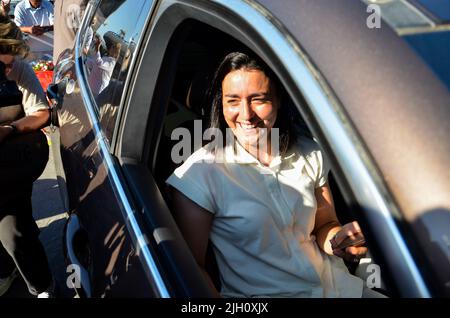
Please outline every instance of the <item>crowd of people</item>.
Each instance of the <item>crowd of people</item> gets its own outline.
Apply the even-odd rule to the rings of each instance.
[[[48,147],[47,140],[41,129],[48,124],[49,116],[49,108],[46,96],[39,81],[29,63],[23,60],[28,55],[29,49],[22,36],[23,32],[39,33],[40,22],[49,21],[48,16],[43,14],[51,4],[45,1],[45,7],[41,5],[33,7],[38,1],[22,1],[16,8],[17,15],[15,23],[5,12],[9,8],[3,7],[4,12],[0,15],[0,61],[2,65],[2,71],[8,80],[15,82],[23,97],[20,105],[2,105],[0,112],[2,121],[0,125],[0,151],[2,155],[0,165],[0,179],[2,183],[0,194],[0,294],[5,293],[16,277],[20,274],[26,283],[30,292],[38,297],[47,298],[51,296],[54,290],[54,283],[45,252],[38,236],[39,231],[32,215],[31,197],[33,181],[44,171],[48,158]],[[11,108],[15,107],[16,111],[11,112]],[[42,16],[40,21],[35,19]]]
[[[75,33],[71,36],[64,32],[68,27],[62,14],[68,1],[56,1],[57,13],[55,17],[53,4],[46,0],[23,0],[17,4],[11,17],[10,1],[3,0],[0,9],[0,77],[4,85],[13,83],[17,90],[16,95],[20,96],[20,100],[14,100],[14,104],[9,104],[9,90],[2,90],[0,105],[0,249],[0,296],[5,294],[17,277],[21,276],[26,283],[30,293],[40,298],[53,298],[57,291],[55,281],[50,269],[47,257],[39,238],[39,230],[33,218],[31,200],[33,182],[41,175],[48,161],[49,150],[46,136],[41,129],[49,124],[49,104],[43,89],[29,62],[24,59],[31,53],[23,34],[27,34],[39,37],[45,33],[54,31],[55,21],[58,26],[58,32],[55,36],[59,43],[68,47],[73,43]]]

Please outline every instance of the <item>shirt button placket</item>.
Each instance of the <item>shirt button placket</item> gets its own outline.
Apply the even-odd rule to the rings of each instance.
[[[272,171],[273,170],[269,170],[270,174],[266,175],[270,183],[269,187],[272,198],[274,201],[274,206],[279,214],[282,221],[283,226],[287,226],[288,224],[288,218],[286,217],[286,213],[285,208],[284,208],[282,203],[283,198],[281,196],[281,192],[277,175],[277,173]]]

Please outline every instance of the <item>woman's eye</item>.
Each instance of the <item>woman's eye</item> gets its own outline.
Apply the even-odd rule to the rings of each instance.
[[[235,106],[239,105],[239,101],[236,99],[230,99],[232,100],[227,100],[227,104],[232,105],[230,106]]]
[[[253,98],[252,103],[257,104],[262,104],[266,102],[266,99],[258,98],[259,99],[254,99]]]

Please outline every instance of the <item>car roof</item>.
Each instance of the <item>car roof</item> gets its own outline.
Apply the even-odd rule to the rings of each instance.
[[[450,210],[450,171],[448,164],[450,157],[450,94],[446,87],[405,41],[401,38],[383,21],[380,29],[371,29],[367,27],[366,22],[369,15],[366,5],[360,1],[298,0],[273,1],[269,0],[257,0],[259,4],[266,8],[283,27],[285,32],[290,34],[304,50],[329,84],[359,132],[405,216],[411,221],[419,215],[438,208]]]

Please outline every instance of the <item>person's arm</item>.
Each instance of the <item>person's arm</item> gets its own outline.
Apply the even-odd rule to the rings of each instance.
[[[26,20],[24,16],[24,13],[19,5],[15,7],[14,16],[14,21],[15,23],[23,33],[35,35],[37,35],[37,36],[42,34],[42,29],[38,26],[30,25],[26,23]]]
[[[32,26],[22,26],[24,27],[19,27],[19,29],[20,29],[22,33],[32,34]]]
[[[19,28],[22,32],[23,33],[31,34],[32,35],[39,36],[43,34],[44,32],[44,28],[40,26],[36,25],[32,26],[28,26],[20,27]]]
[[[10,80],[15,80],[23,95],[22,100],[23,109],[26,116],[13,122],[17,133],[25,133],[37,130],[43,127],[48,122],[49,116],[48,104],[46,96],[39,81],[31,67],[28,63],[20,59],[17,59],[14,67],[8,76]]]
[[[329,242],[334,235],[341,230],[341,226],[337,218],[334,206],[332,195],[329,187],[327,183],[323,186],[315,189],[315,195],[317,203],[317,208],[315,220],[315,225],[313,233],[316,237],[316,241],[319,246],[322,250],[328,254],[333,255],[333,251]]]
[[[13,134],[20,134],[35,131],[45,126],[49,119],[49,110],[39,110],[8,125],[0,126],[0,143]]]
[[[95,42],[96,52],[96,63],[99,68],[108,72],[112,72],[115,64],[115,60],[110,60],[112,59],[102,57],[102,56],[100,52],[101,42],[99,38],[96,38],[96,44]]]
[[[24,22],[23,15],[22,11],[20,9],[20,5],[16,5],[15,9],[14,10],[14,21],[16,25],[20,28],[20,27],[24,26]]]
[[[18,26],[22,33],[30,34],[35,36],[39,36],[43,34],[44,32],[44,28],[38,25],[29,25],[29,23],[26,23],[26,19],[24,18],[24,14],[22,10],[21,10],[19,6],[16,6],[14,13],[14,21],[17,26]]]
[[[205,265],[206,253],[213,216],[210,212],[204,209],[192,201],[180,192],[174,188],[172,188],[173,208],[174,216],[178,226],[194,257],[210,287],[215,297],[221,297],[209,275],[205,269]]]
[[[44,127],[47,123],[49,119],[49,110],[39,110],[24,117],[20,119],[13,122],[12,124],[16,127],[17,133],[25,133],[35,131],[39,129]]]
[[[341,226],[337,218],[331,191],[327,183],[321,187],[320,187],[315,190],[315,195],[317,203],[317,209],[315,223],[315,227],[313,233],[316,237],[316,242],[322,250],[328,254],[338,256],[350,260],[356,260],[367,254],[367,248],[351,246],[342,251],[338,250],[333,250],[330,241],[333,237],[338,245],[345,239],[349,238],[353,239],[357,233],[361,233],[361,230],[357,222],[348,223],[343,226]]]
[[[100,48],[101,44],[99,40],[96,43],[96,57],[95,62],[98,68],[110,74],[110,76],[113,72],[116,63],[116,59],[107,56],[103,58],[100,52]]]

